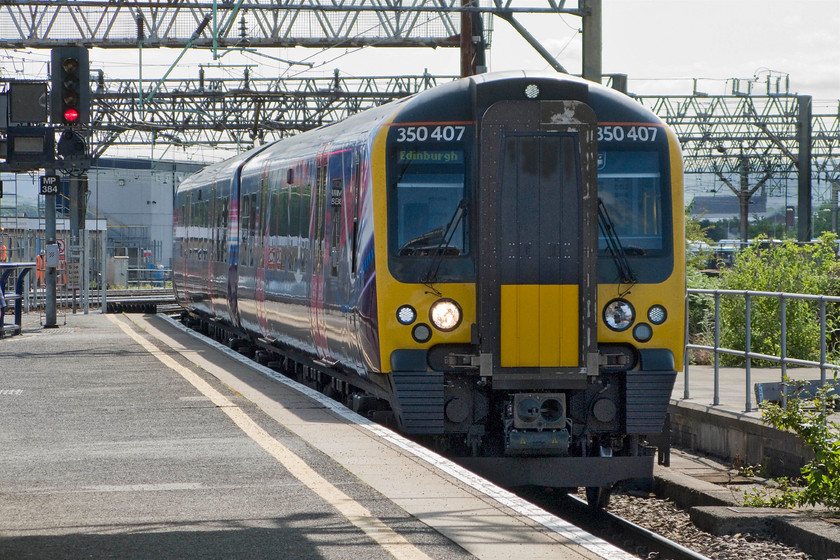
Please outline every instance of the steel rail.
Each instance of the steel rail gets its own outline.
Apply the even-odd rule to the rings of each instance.
[[[607,511],[591,508],[586,502],[575,496],[568,495],[561,499],[554,513],[574,523],[589,532],[603,539],[620,548],[627,549],[626,542],[631,542],[637,547],[646,549],[648,554],[642,557],[653,557],[674,560],[711,560],[701,554]],[[635,550],[627,550],[627,552],[638,554]],[[652,556],[655,552],[659,555]]]

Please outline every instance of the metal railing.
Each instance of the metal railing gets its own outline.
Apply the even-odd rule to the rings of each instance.
[[[689,289],[687,294],[712,295],[714,300],[714,339],[713,346],[694,344],[686,344],[684,371],[684,398],[689,400],[690,363],[689,350],[702,350],[714,352],[714,388],[713,405],[720,405],[720,358],[723,354],[743,357],[745,364],[745,383],[746,387],[745,410],[752,410],[751,371],[753,359],[769,361],[779,363],[781,367],[781,383],[785,383],[788,365],[820,368],[820,385],[826,384],[828,370],[840,370],[840,365],[827,362],[826,317],[826,303],[840,303],[840,297],[789,293],[736,290],[704,289]],[[787,304],[788,300],[801,300],[819,302],[820,344],[820,361],[815,361],[793,358],[787,355]],[[752,302],[754,298],[772,298],[779,299],[780,342],[780,356],[773,356],[752,351]],[[740,296],[744,298],[744,351],[720,347],[720,306],[721,296]],[[781,391],[784,405],[785,391]]]
[[[146,285],[156,287],[172,286],[172,270],[169,268],[153,268],[139,266],[127,268],[127,287],[141,287]]]
[[[28,273],[36,267],[36,262],[1,262],[0,267],[0,338],[4,337],[6,333],[15,334],[20,334],[22,326],[22,307],[24,296],[24,284]],[[6,313],[6,307],[13,304],[14,310],[14,323],[6,323],[5,317]],[[11,290],[6,289],[11,286]]]

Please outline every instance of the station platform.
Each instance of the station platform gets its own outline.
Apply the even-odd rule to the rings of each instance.
[[[685,372],[678,375],[669,409],[672,448],[667,465],[659,464],[655,467],[653,488],[657,496],[671,499],[680,507],[689,511],[692,520],[698,528],[712,534],[765,533],[790,546],[796,546],[816,559],[840,559],[840,525],[835,514],[818,505],[794,509],[744,507],[744,495],[749,492],[763,492],[774,486],[769,477],[798,476],[802,468],[814,455],[794,433],[780,431],[763,422],[754,385],[781,383],[783,374],[780,368],[751,368],[748,382],[745,368],[719,368],[716,405],[714,367],[692,365],[689,369],[687,390]],[[817,368],[789,368],[786,373],[789,380],[800,382],[819,382],[823,373]],[[840,413],[829,416],[830,421],[840,422]],[[834,378],[830,369],[826,375],[829,380]],[[750,472],[761,474],[746,476]]]
[[[672,446],[714,456],[737,465],[763,465],[775,476],[794,476],[799,474],[800,467],[813,455],[794,434],[781,432],[763,422],[755,388],[757,383],[766,388],[782,382],[783,374],[780,368],[751,368],[748,380],[745,368],[719,367],[717,399],[715,403],[715,381],[714,366],[691,365],[688,371],[688,386],[685,372],[679,373],[676,380],[669,409]],[[786,375],[792,381],[817,382],[822,378],[819,368],[787,368]],[[830,370],[825,374],[830,381],[834,376]]]
[[[292,558],[297,560],[418,559],[625,559],[633,557],[375,424],[311,390],[248,361],[222,345],[200,340],[163,315],[97,315],[68,315],[66,324],[54,330],[40,327],[38,314],[25,315],[21,334],[0,342],[0,559],[87,558],[153,559]]]

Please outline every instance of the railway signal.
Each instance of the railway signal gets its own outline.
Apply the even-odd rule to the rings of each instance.
[[[66,126],[75,126],[87,124],[89,120],[90,110],[89,57],[88,50],[83,47],[61,47],[52,49],[52,70],[51,120],[54,124]]]

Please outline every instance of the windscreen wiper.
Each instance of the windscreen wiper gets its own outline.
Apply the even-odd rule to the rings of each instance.
[[[423,234],[408,241],[399,248],[398,255],[403,256],[410,256],[416,254],[425,255],[430,254],[438,248],[444,238],[445,227],[442,226]]]
[[[467,213],[468,206],[468,202],[465,197],[459,203],[454,213],[443,232],[440,242],[435,250],[426,275],[422,282],[434,291],[433,285],[437,280],[437,274],[442,263],[445,252],[450,247],[451,241],[458,226],[464,220]]]
[[[625,251],[620,239],[615,230],[614,224],[602,199],[598,197],[598,205],[599,229],[605,239],[607,248],[611,256],[617,267],[621,283],[634,284],[638,281],[629,263]]]

